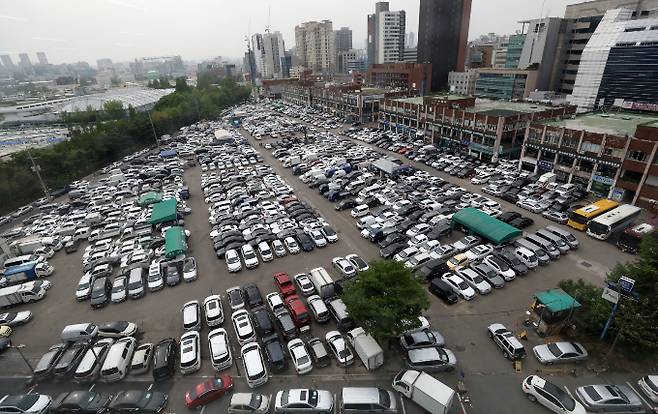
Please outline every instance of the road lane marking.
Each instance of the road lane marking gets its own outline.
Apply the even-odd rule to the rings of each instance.
[[[90,392],[95,388],[96,384],[93,384],[89,389],[88,391]]]
[[[569,396],[575,400],[575,399],[567,386],[566,385],[562,387],[565,389]]]
[[[148,386],[147,391],[151,391],[154,385],[152,382],[149,387]]]
[[[206,406],[204,405],[201,410],[200,413],[201,414],[203,414],[205,410]]]
[[[627,381],[626,383],[638,396],[648,407],[653,408],[654,408],[654,405],[653,405],[646,400],[643,396],[642,393],[635,389],[631,383]]]

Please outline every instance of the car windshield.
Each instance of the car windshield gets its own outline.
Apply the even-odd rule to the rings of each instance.
[[[381,406],[385,407],[389,407],[390,405],[390,395],[386,391],[379,389],[378,388],[379,398],[379,402]]]
[[[563,354],[562,353],[556,343],[551,343],[547,345],[548,350],[556,357],[558,357]]]
[[[575,400],[571,397],[562,389],[551,383],[546,381],[543,387],[544,390],[555,397],[555,398],[559,400],[566,410],[570,412],[574,410],[575,406]]]
[[[190,271],[195,269],[196,267],[196,265],[194,261],[192,260],[186,260],[184,264],[183,270],[186,271]]]
[[[263,397],[259,394],[252,394],[251,397],[250,401],[248,405],[252,410],[255,410],[259,408],[261,404],[262,398]]]

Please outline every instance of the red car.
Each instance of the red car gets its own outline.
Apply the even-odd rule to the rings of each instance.
[[[286,298],[285,302],[288,309],[296,326],[300,328],[305,325],[309,325],[311,322],[311,317],[308,309],[305,303],[301,300],[299,296],[295,294]]]
[[[283,272],[274,274],[274,279],[280,292],[284,298],[292,295],[296,295],[296,290],[293,283],[290,278],[288,274]]]
[[[186,392],[185,397],[185,404],[188,408],[193,409],[198,408],[224,396],[228,391],[233,390],[234,382],[231,376],[226,374],[222,374],[217,378],[208,379]]]

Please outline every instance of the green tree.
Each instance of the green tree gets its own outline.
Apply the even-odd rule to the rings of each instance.
[[[634,290],[639,296],[639,300],[622,299],[617,313],[610,327],[606,340],[611,341],[617,340],[618,345],[638,357],[658,351],[658,273],[658,235],[649,235],[642,240],[638,257],[634,260],[615,266],[607,276],[607,281],[616,284],[620,277],[624,275],[636,280]],[[560,287],[573,296],[584,306],[577,314],[577,324],[580,329],[593,336],[599,335],[610,313],[612,304],[601,298],[602,287],[582,281],[566,281],[560,282]]]
[[[175,88],[176,92],[187,92],[191,89],[190,88],[187,84],[186,79],[185,77],[178,77],[180,78],[176,78]]]
[[[162,76],[164,77],[160,77],[159,83],[161,88],[163,89],[171,87],[169,80],[166,76]]]
[[[368,271],[362,273],[346,287],[342,297],[350,314],[362,328],[383,344],[399,336],[404,332],[419,325],[418,317],[424,310],[428,309],[430,304],[427,292],[423,285],[413,276],[412,272],[401,263],[389,260],[372,262]]]
[[[108,117],[111,119],[122,119],[125,115],[125,110],[121,101],[114,100],[110,100],[103,103],[103,109]]]

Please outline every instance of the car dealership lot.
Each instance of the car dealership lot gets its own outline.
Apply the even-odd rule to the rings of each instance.
[[[337,231],[340,241],[304,254],[286,256],[260,265],[256,269],[229,274],[224,261],[218,259],[209,236],[207,205],[202,198],[200,165],[186,170],[184,177],[193,194],[187,202],[193,213],[185,218],[185,228],[191,232],[188,251],[197,259],[199,278],[194,283],[184,284],[114,306],[92,311],[86,303],[79,303],[72,298],[79,277],[82,249],[71,255],[58,254],[49,261],[58,269],[52,278],[53,286],[45,300],[26,306],[19,306],[16,310],[30,309],[36,315],[29,324],[16,329],[12,337],[13,344],[25,344],[23,351],[33,364],[56,341],[63,326],[71,323],[127,320],[137,323],[141,332],[139,342],[155,342],[166,337],[178,338],[183,333],[180,312],[182,305],[191,300],[202,300],[213,293],[222,295],[225,314],[230,315],[225,295],[226,288],[255,282],[263,295],[276,290],[272,276],[278,272],[286,272],[291,276],[321,266],[337,277],[331,265],[332,258],[356,253],[367,260],[379,259],[379,248],[360,236],[349,211],[337,212],[325,198],[302,182],[265,150],[259,149],[258,142],[245,133],[266,163],[293,188],[296,196],[324,217]],[[577,385],[617,380],[634,384],[637,376],[595,377],[583,366],[577,367],[577,377],[568,376],[569,365],[564,369],[543,369],[531,354],[523,361],[522,372],[517,372],[486,335],[486,326],[498,321],[517,333],[524,329],[521,323],[534,292],[553,287],[564,277],[580,277],[599,282],[616,261],[629,258],[612,246],[577,233],[582,248],[539,270],[512,282],[502,290],[449,306],[432,295],[428,317],[431,323],[446,338],[446,346],[456,353],[458,364],[456,372],[435,374],[442,381],[454,388],[458,378],[462,377],[470,392],[473,407],[465,406],[468,413],[547,412],[524,399],[519,387],[523,377],[536,372],[558,384],[568,386],[573,394]],[[329,367],[316,369],[304,376],[298,376],[291,365],[284,374],[272,374],[268,384],[253,391],[272,395],[283,388],[312,386],[337,392],[341,386],[379,386],[390,389],[390,381],[402,365],[401,352],[394,346],[386,350],[385,365],[370,374],[358,362],[347,368],[338,366],[334,359]],[[209,328],[201,329],[203,364],[198,373],[153,386],[169,393],[170,402],[166,412],[181,412],[186,410],[182,404],[183,392],[213,373],[205,340]],[[228,317],[223,326],[228,331],[234,356],[234,364],[227,372],[236,378],[236,391],[248,392],[234,332]],[[14,349],[0,355],[4,376],[27,375],[27,368]],[[96,390],[145,389],[152,385],[150,374],[134,377],[129,375],[122,383],[97,385]],[[47,382],[34,387],[34,392],[52,393],[71,389],[69,384]],[[435,171],[421,164],[408,163],[479,193],[479,187]],[[336,326],[333,321],[325,325],[312,324],[310,336],[322,337]],[[535,224],[525,231],[535,230],[552,223],[533,213]],[[22,383],[3,379],[2,389],[21,391]],[[528,350],[543,341],[531,333],[524,347]],[[226,397],[207,408],[221,412],[229,401]],[[405,412],[414,413],[423,411],[405,399]],[[500,201],[506,211],[525,212],[516,206]],[[455,231],[445,242],[454,242],[464,235]],[[460,412],[459,402],[455,401],[452,412]],[[504,399],[505,404],[490,404]]]

